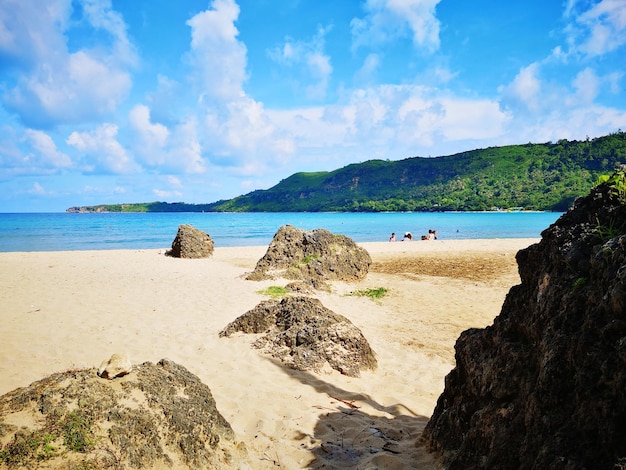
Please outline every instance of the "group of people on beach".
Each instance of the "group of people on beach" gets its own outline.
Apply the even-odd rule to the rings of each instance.
[[[423,235],[421,236],[421,240],[437,240],[437,230],[429,229],[427,235]],[[413,240],[413,236],[411,232],[405,232],[403,237],[401,241],[411,241]],[[394,242],[397,241],[396,237],[395,232],[393,232],[389,240],[390,242]]]

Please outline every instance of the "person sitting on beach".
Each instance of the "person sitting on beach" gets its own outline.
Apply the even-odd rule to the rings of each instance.
[[[402,241],[412,241],[412,234],[409,232],[405,232],[404,236]]]
[[[436,234],[436,230],[429,229],[428,234],[429,235],[422,235],[421,238],[423,240],[436,240],[437,238]]]
[[[390,238],[389,241],[391,242],[395,242],[396,240],[395,232],[393,233],[392,233]]]

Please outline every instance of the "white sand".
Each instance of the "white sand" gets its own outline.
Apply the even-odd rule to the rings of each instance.
[[[70,368],[95,367],[116,352],[128,354],[134,364],[168,358],[186,367],[210,387],[219,409],[249,451],[252,468],[368,468],[435,468],[434,458],[413,444],[428,420],[444,385],[444,378],[454,365],[454,342],[463,329],[491,325],[510,287],[519,282],[514,256],[517,251],[539,240],[525,239],[459,241],[423,241],[361,244],[370,252],[374,263],[367,279],[357,284],[332,283],[332,292],[316,294],[324,306],[350,319],[365,335],[378,357],[378,369],[353,379],[333,371],[320,374],[290,371],[249,347],[254,338],[243,335],[220,339],[217,333],[230,322],[267,298],[257,291],[271,285],[286,285],[284,280],[256,282],[242,279],[265,253],[266,247],[217,248],[212,258],[200,260],[182,260],[163,256],[164,250],[0,253],[0,395],[56,372]],[[391,291],[379,304],[366,297],[345,296],[354,290],[384,286]],[[353,403],[358,409],[350,407],[340,400]]]

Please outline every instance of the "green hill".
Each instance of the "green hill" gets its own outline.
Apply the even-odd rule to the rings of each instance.
[[[600,175],[610,174],[618,165],[626,163],[626,133],[620,131],[610,135],[583,141],[561,140],[555,143],[515,145],[474,150],[453,155],[433,158],[414,157],[398,161],[373,160],[347,166],[330,172],[296,173],[267,190],[258,190],[232,199],[209,204],[157,203],[122,205],[126,210],[169,211],[232,211],[236,212],[329,211],[466,211],[519,208],[530,210],[566,210],[576,197],[587,194]],[[114,206],[94,206],[107,211]]]

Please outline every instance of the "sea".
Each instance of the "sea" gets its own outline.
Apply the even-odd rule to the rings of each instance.
[[[562,213],[554,212],[431,212],[347,213],[330,212],[316,213],[182,213],[0,213],[0,252],[58,251],[167,248],[171,246],[180,224],[189,224],[209,234],[217,247],[258,246],[268,245],[279,228],[287,224],[306,230],[324,228],[334,233],[348,236],[357,242],[374,242],[387,241],[393,231],[399,241],[409,231],[417,241],[430,230],[437,230],[438,240],[465,239],[539,238],[542,231],[555,222]]]

